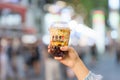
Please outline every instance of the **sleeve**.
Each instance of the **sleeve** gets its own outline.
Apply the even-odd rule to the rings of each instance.
[[[103,77],[101,75],[97,75],[93,73],[90,71],[86,78],[83,80],[102,80]]]

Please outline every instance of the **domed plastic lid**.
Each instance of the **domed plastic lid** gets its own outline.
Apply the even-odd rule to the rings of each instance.
[[[55,22],[49,27],[52,28],[59,28],[66,29],[70,29],[68,23],[66,22]]]

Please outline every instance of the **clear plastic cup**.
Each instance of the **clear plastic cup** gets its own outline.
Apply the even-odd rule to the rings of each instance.
[[[70,35],[70,31],[71,31],[67,23],[65,22],[57,22],[53,23],[50,27],[49,32],[50,30],[50,50],[53,55],[53,56],[60,57],[64,57],[67,52],[65,51],[61,51],[60,48],[62,46],[68,46],[69,42]]]

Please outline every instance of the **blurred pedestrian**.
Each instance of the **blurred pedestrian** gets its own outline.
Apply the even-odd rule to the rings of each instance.
[[[13,55],[12,51],[13,53],[12,48],[12,43],[13,39],[11,38],[9,38],[7,39],[8,43],[6,49],[6,51],[8,59],[8,76],[10,79],[14,79],[15,76],[13,75],[15,74],[13,68]]]
[[[40,74],[40,66],[41,56],[41,52],[40,54],[39,49],[37,45],[35,45],[31,51],[32,56],[31,57],[31,61],[34,69],[35,75],[39,76]]]
[[[30,72],[30,76],[31,74],[32,73],[32,77],[33,76],[39,77],[40,75],[40,70],[41,66],[40,68],[41,60],[41,51],[40,53],[39,48],[37,44],[35,43],[31,44],[27,44],[27,47],[26,45],[24,51],[25,57],[26,67],[27,73],[29,69],[31,70],[28,72]],[[32,71],[31,73],[30,71]],[[33,74],[34,74],[35,75],[33,75]]]
[[[1,45],[0,46],[0,80],[7,80],[7,71],[8,67],[7,69],[8,64],[7,66],[8,62],[8,59],[6,53]]]
[[[92,59],[91,64],[94,65],[96,63],[97,59],[97,53],[96,44],[94,43],[91,47],[91,53]]]
[[[116,60],[118,64],[120,61],[120,42],[115,42],[117,43],[116,46]]]
[[[16,56],[16,64],[15,62],[16,66],[16,68],[17,74],[16,72],[18,80],[25,80],[25,62],[23,50],[23,45],[20,39],[18,38],[17,37],[14,41],[13,47],[13,51]]]

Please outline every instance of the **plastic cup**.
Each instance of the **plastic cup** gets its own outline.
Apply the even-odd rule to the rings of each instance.
[[[50,50],[53,56],[60,57],[64,57],[65,55],[66,54],[68,53],[66,51],[62,51],[61,52],[60,47],[64,46],[68,46],[69,42],[70,35],[70,31],[71,31],[67,23],[65,22],[57,22],[53,23],[50,27],[49,32],[50,30]]]

